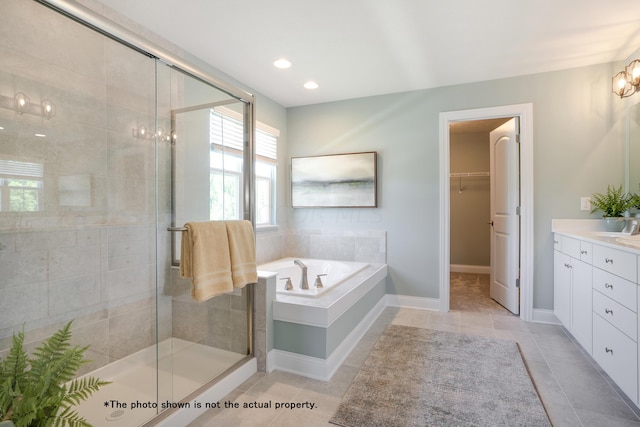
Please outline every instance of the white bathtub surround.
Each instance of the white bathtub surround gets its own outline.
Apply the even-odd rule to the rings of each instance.
[[[282,290],[276,294],[274,288],[271,301],[266,301],[268,309],[271,302],[273,325],[273,345],[268,352],[266,372],[277,369],[324,381],[328,381],[386,305],[385,299],[387,268],[386,264],[356,263],[302,259],[305,263],[316,266],[322,263],[335,264],[341,272],[342,277],[338,277],[325,292],[312,296]],[[282,269],[281,273],[292,274],[288,270],[293,266],[300,271],[293,263],[293,257],[258,266],[261,278],[269,275],[266,269],[277,267]],[[284,283],[275,283],[275,277],[271,274],[273,286],[283,289]],[[299,287],[299,276],[293,283],[294,287]],[[313,278],[309,276],[310,287],[313,287]]]
[[[273,369],[284,371],[322,381],[329,381],[351,352],[358,344],[362,337],[366,334],[370,327],[382,313],[387,305],[383,297],[367,314],[331,354],[328,358],[324,359],[276,349],[272,350],[269,355]]]

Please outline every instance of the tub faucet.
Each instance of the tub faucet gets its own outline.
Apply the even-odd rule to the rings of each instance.
[[[295,264],[301,268],[302,272],[300,284],[300,288],[303,289],[309,289],[307,274],[307,266],[298,259],[294,259],[294,264]]]

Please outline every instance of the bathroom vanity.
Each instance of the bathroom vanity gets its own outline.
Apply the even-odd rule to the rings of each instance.
[[[554,226],[554,314],[567,329],[628,397],[639,407],[639,353],[638,341],[640,294],[638,290],[640,267],[640,235],[633,236],[585,229],[558,229]]]

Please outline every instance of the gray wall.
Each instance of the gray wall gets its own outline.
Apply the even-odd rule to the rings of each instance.
[[[376,150],[379,155],[379,207],[375,209],[290,209],[289,226],[307,228],[382,229],[388,232],[387,258],[389,267],[388,292],[412,296],[438,298],[439,215],[439,112],[525,103],[532,103],[534,110],[534,308],[553,309],[553,284],[551,218],[583,218],[591,216],[579,210],[579,198],[606,189],[607,184],[623,183],[624,177],[624,105],[610,93],[611,76],[624,64],[616,63],[527,76],[293,108],[288,110],[288,156],[299,156]]]

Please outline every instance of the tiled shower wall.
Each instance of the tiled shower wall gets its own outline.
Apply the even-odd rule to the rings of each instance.
[[[70,319],[74,319],[74,343],[91,345],[87,356],[94,361],[83,369],[87,371],[156,343],[156,275],[162,284],[169,267],[156,265],[156,199],[158,195],[160,219],[167,218],[170,146],[159,146],[157,164],[155,141],[135,139],[131,130],[141,123],[152,126],[155,121],[155,62],[36,3],[19,0],[3,0],[0,27],[0,96],[11,97],[21,90],[36,104],[47,98],[55,104],[56,114],[49,120],[30,114],[18,114],[9,108],[0,108],[0,160],[43,164],[42,188],[39,208],[33,212],[11,210],[7,204],[0,206],[0,356],[6,353],[14,333],[24,329],[28,351]],[[160,338],[171,335],[170,296],[160,296]],[[168,259],[161,244],[158,259]],[[156,172],[162,190],[156,192]],[[166,232],[158,234],[165,244]],[[45,138],[35,137],[35,133],[47,134]]]

